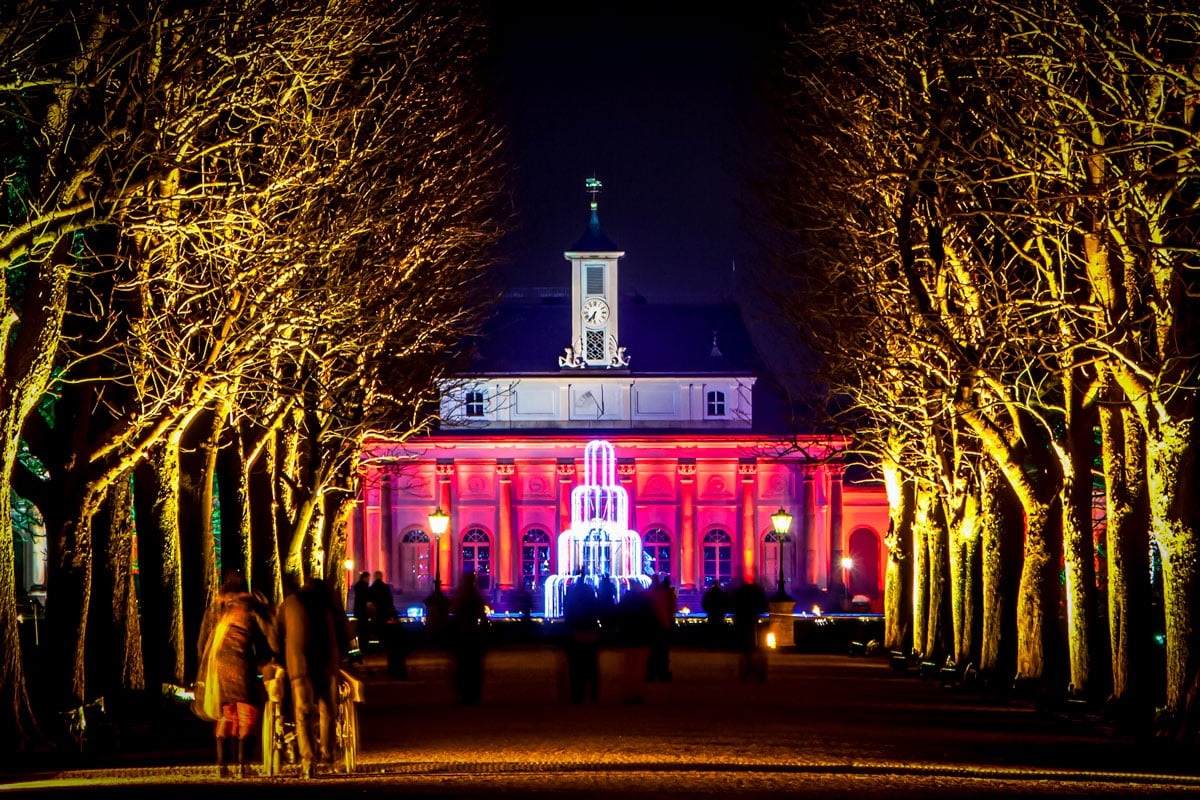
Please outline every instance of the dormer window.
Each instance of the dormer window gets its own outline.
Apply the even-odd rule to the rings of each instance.
[[[465,413],[468,418],[481,418],[485,416],[486,402],[486,393],[481,390],[468,390],[465,394]]]
[[[726,400],[724,391],[713,390],[709,390],[706,396],[706,416],[711,417],[726,417]]]

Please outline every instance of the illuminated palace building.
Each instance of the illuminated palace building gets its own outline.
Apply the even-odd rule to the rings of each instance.
[[[669,576],[683,604],[699,609],[699,595],[715,582],[756,581],[773,594],[782,567],[786,590],[796,601],[837,609],[856,597],[881,610],[887,506],[881,486],[848,481],[836,454],[843,441],[823,435],[799,436],[789,447],[780,394],[769,387],[738,309],[731,304],[676,306],[645,303],[619,295],[619,262],[624,253],[601,232],[593,196],[590,222],[582,238],[566,251],[570,288],[510,292],[480,339],[478,368],[443,386],[440,430],[406,442],[369,439],[362,454],[362,496],[354,517],[350,550],[354,570],[384,570],[402,608],[420,605],[438,579],[451,592],[466,571],[473,571],[495,610],[513,608],[520,597],[532,596],[533,611],[555,616],[558,592],[582,570],[589,581],[610,570],[623,588],[656,574]],[[770,518],[781,506],[794,517],[790,532],[779,539]],[[439,508],[450,516],[445,532],[435,536],[429,517]]]

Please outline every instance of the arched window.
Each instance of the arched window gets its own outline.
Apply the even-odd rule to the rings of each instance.
[[[730,535],[720,528],[711,530],[705,534],[703,541],[703,585],[707,588],[718,582],[724,586],[730,583],[732,572],[732,541]]]
[[[726,414],[726,400],[724,391],[714,390],[709,390],[706,396],[706,412],[708,417],[724,417]]]
[[[880,597],[879,582],[879,557],[880,543],[879,536],[873,531],[863,527],[852,532],[849,538],[847,556],[849,560],[843,570],[843,580],[845,584],[847,597],[851,599],[859,595],[875,600]]]
[[[785,591],[786,584],[794,581],[793,568],[794,560],[793,537],[789,534],[783,534],[782,539],[782,548],[779,534],[769,530],[764,536],[762,542],[763,547],[762,556],[762,572],[760,576],[760,583],[765,587],[778,587],[780,559],[783,558]]]
[[[418,593],[429,590],[431,551],[429,536],[423,530],[410,530],[403,535],[400,546],[399,583],[398,589],[403,593]]]
[[[659,574],[672,576],[671,541],[670,537],[665,530],[658,528],[647,531],[643,538],[643,552],[644,574],[650,575]]]
[[[536,589],[542,586],[547,576],[551,574],[550,553],[551,540],[547,532],[537,528],[526,531],[522,539],[521,561],[523,586],[527,589]]]
[[[487,533],[481,529],[471,528],[462,537],[462,572],[474,571],[478,587],[481,591],[490,588],[491,562],[491,541]]]

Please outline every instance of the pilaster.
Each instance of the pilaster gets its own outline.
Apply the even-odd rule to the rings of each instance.
[[[512,503],[512,482],[515,471],[514,464],[510,461],[502,461],[496,464],[496,471],[499,482],[499,501],[497,534],[498,558],[496,579],[499,589],[503,592],[511,590],[513,582],[513,526]]]
[[[682,590],[694,590],[696,586],[696,552],[695,507],[695,486],[696,468],[695,459],[679,459],[677,470],[680,483],[681,500],[680,513],[680,581]]]
[[[757,513],[755,494],[755,489],[757,474],[757,466],[753,458],[741,460],[738,465],[738,473],[741,485],[741,524],[742,570],[743,580],[748,583],[754,582],[758,571],[756,553],[758,552]]]

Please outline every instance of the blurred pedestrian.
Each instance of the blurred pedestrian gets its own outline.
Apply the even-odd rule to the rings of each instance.
[[[373,581],[369,588],[368,600],[374,607],[372,618],[373,633],[377,639],[382,636],[383,626],[390,622],[394,622],[397,615],[391,586],[386,582],[382,571],[375,571]]]
[[[369,605],[370,599],[370,574],[367,570],[360,573],[359,580],[352,585],[352,611],[356,624],[360,650],[364,649],[371,636],[371,625]]]
[[[739,655],[739,672],[741,680],[745,682],[765,682],[766,668],[765,657],[761,650],[758,640],[758,629],[759,617],[769,610],[765,590],[755,582],[743,582],[733,593],[734,623],[735,640]]]
[[[429,596],[423,600],[426,607],[425,626],[426,635],[429,643],[440,648],[445,646],[445,640],[449,627],[449,612],[450,600],[442,589],[440,581],[435,581],[434,588]]]
[[[617,623],[617,642],[620,659],[620,695],[624,704],[637,704],[643,702],[643,687],[647,676],[651,643],[656,635],[657,619],[646,590],[638,582],[630,581],[628,588],[618,604],[616,617]]]
[[[712,585],[706,590],[701,599],[702,608],[706,616],[706,627],[709,632],[713,646],[721,646],[724,642],[724,636],[726,627],[725,620],[726,615],[729,611],[730,598],[718,580],[714,581]]]
[[[653,612],[655,622],[650,647],[647,679],[652,682],[657,681],[663,682],[670,681],[672,677],[669,660],[670,641],[673,633],[677,608],[677,596],[669,577],[656,575],[647,594],[647,599]]]
[[[229,745],[236,740],[237,776],[245,778],[247,761],[251,754],[250,738],[260,717],[263,697],[257,677],[259,663],[270,660],[274,635],[270,611],[266,604],[248,592],[245,577],[237,570],[226,570],[220,591],[204,625],[207,634],[201,648],[200,680],[204,683],[205,716],[214,718],[218,776],[229,777]]]
[[[568,587],[564,600],[564,617],[568,632],[567,657],[571,703],[580,705],[586,697],[596,702],[599,692],[599,647],[600,631],[596,593],[580,571]]]
[[[472,570],[464,573],[462,582],[456,591],[450,611],[451,645],[455,663],[455,688],[459,702],[465,705],[475,705],[481,701],[484,676],[483,665],[486,648],[486,638],[488,623],[484,601],[478,589],[476,574]]]
[[[317,762],[330,766],[334,758],[339,673],[342,655],[347,647],[345,617],[339,603],[322,580],[314,578],[298,589],[293,579],[285,580],[285,597],[279,616],[279,636],[283,647],[287,677],[291,688],[296,737],[300,754],[303,777],[311,779],[315,776]]]
[[[616,612],[617,600],[617,589],[615,583],[609,574],[604,574],[600,579],[596,588],[597,612],[602,628],[610,625]]]

